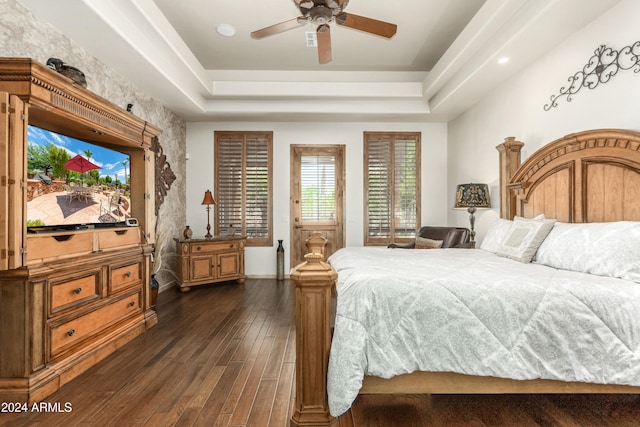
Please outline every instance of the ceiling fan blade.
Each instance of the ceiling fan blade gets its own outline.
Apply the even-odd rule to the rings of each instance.
[[[386,22],[344,12],[337,14],[335,19],[338,24],[343,26],[378,35],[386,38],[390,38],[394,36],[397,30],[397,25]]]
[[[326,64],[332,60],[332,55],[331,42],[330,29],[329,25],[324,24],[317,27],[317,44],[319,63],[322,64]]]
[[[251,33],[251,37],[254,39],[260,39],[277,34],[293,29],[297,28],[306,24],[307,22],[306,18],[302,17],[302,19],[297,18],[269,26]]]

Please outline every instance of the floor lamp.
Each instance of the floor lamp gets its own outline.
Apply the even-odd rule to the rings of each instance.
[[[213,237],[211,233],[210,232],[211,228],[210,221],[210,215],[211,205],[215,205],[216,203],[214,199],[210,190],[206,190],[203,201],[202,200],[202,205],[206,205],[207,215],[207,234],[203,237],[207,238],[211,238]]]
[[[475,247],[475,233],[474,229],[475,223],[475,212],[479,209],[487,209],[491,208],[489,190],[487,184],[468,183],[466,184],[461,184],[457,186],[454,209],[466,209],[469,213],[469,219],[471,232],[470,241],[472,247]]]

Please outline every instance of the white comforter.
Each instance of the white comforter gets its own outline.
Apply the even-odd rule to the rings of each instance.
[[[361,386],[364,374],[387,378],[412,371],[447,371],[475,375],[528,379],[542,378],[584,382],[640,385],[640,284],[628,281],[560,270],[535,264],[525,264],[497,256],[487,251],[462,249],[410,250],[365,247],[341,249],[330,257],[329,261],[339,274],[336,322],[329,361],[328,388],[330,412],[337,417],[350,407]]]

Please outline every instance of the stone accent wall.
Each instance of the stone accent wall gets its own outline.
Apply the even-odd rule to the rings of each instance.
[[[52,25],[36,16],[16,0],[0,0],[0,55],[7,57],[28,57],[45,64],[48,58],[56,57],[82,70],[87,77],[88,89],[124,109],[129,102],[134,104],[132,112],[143,119],[162,129],[159,141],[176,177],[158,214],[156,236],[157,244],[160,249],[156,262],[160,270],[157,274],[162,290],[175,283],[176,260],[173,238],[180,237],[186,223],[185,199],[186,187],[185,177],[186,131],[186,123],[166,106],[147,95],[123,77],[84,50],[81,46],[63,34]]]

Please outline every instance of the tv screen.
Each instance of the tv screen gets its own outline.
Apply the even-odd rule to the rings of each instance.
[[[124,153],[70,137],[45,129],[28,125],[28,179],[27,206],[27,226],[29,231],[85,228],[88,225],[101,226],[111,226],[121,224],[131,216],[130,203],[130,156]]]

